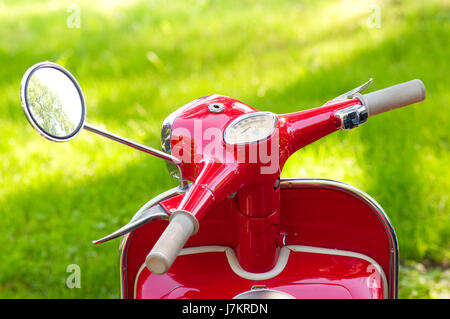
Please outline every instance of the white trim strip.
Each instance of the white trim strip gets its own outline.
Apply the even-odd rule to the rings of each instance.
[[[182,249],[179,255],[186,255],[202,253],[215,252],[225,252],[230,266],[235,274],[245,279],[254,280],[266,280],[274,277],[278,275],[285,267],[289,258],[290,250],[285,247],[283,247],[280,251],[279,257],[276,264],[273,269],[266,272],[260,273],[253,273],[246,271],[241,267],[239,263],[236,255],[233,249],[229,247],[225,246],[202,246],[198,247],[193,247]]]
[[[380,274],[383,285],[383,298],[388,298],[388,286],[386,276],[381,266],[373,259],[365,255],[359,253],[348,251],[300,245],[289,245],[281,248],[278,260],[273,269],[267,272],[261,273],[252,273],[244,270],[240,265],[234,251],[231,247],[223,246],[203,246],[183,248],[178,256],[203,253],[218,252],[225,252],[228,261],[231,268],[235,274],[245,279],[252,280],[265,280],[273,278],[282,272],[287,264],[289,258],[290,252],[303,252],[321,254],[334,255],[350,257],[361,259],[366,261],[373,265]],[[134,299],[137,295],[137,285],[139,276],[146,266],[144,262],[141,266],[136,276],[134,287]]]
[[[134,286],[134,299],[137,299],[137,285],[139,277],[141,273],[146,267],[145,261],[141,266],[136,275]]]
[[[380,273],[383,285],[383,298],[388,299],[388,285],[386,276],[381,266],[373,259],[363,254],[358,253],[350,251],[341,250],[316,247],[299,245],[288,245],[290,246],[285,246],[294,252],[304,252],[321,254],[336,255],[341,256],[352,257],[365,260],[374,266],[376,270]]]
[[[260,273],[252,273],[244,270],[240,265],[233,249],[228,247],[226,251],[226,255],[230,266],[235,273],[239,276],[245,279],[252,280],[265,280],[270,279],[275,277],[283,271],[287,263],[290,254],[290,250],[285,247],[281,248],[278,260],[273,269],[266,272]]]
[[[200,246],[194,247],[184,248],[180,251],[179,256],[203,253],[218,252],[226,252],[227,249],[230,249],[230,247],[226,246],[210,245],[212,246]]]

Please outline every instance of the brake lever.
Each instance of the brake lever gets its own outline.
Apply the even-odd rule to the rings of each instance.
[[[339,100],[352,99],[357,93],[361,93],[362,92],[373,82],[373,78],[370,78],[368,81],[361,85],[333,99],[331,101]]]

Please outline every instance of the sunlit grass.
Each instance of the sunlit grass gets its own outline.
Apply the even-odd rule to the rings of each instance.
[[[97,248],[89,243],[127,222],[138,208],[150,198],[176,184],[167,174],[164,163],[141,153],[85,132],[69,143],[55,144],[40,138],[27,123],[20,107],[19,85],[22,74],[31,65],[45,59],[65,65],[78,79],[83,89],[88,107],[88,122],[154,147],[159,147],[160,124],[169,113],[192,99],[212,93],[233,96],[261,110],[285,113],[317,106],[373,77],[375,81],[372,90],[420,77],[427,87],[427,99],[424,103],[375,117],[357,130],[336,133],[301,150],[289,160],[283,173],[283,177],[315,177],[341,180],[359,187],[380,202],[393,222],[399,238],[401,258],[420,260],[426,258],[441,262],[450,257],[448,191],[450,187],[448,130],[450,97],[448,92],[449,6],[445,1],[374,1],[381,9],[381,28],[369,28],[366,21],[371,13],[366,2],[359,1],[97,1],[77,1],[81,11],[81,29],[66,27],[72,1],[4,1],[0,7],[0,107],[1,111],[0,168],[0,252],[4,257],[0,269],[0,297],[118,297],[117,240]],[[69,289],[65,287],[66,266],[77,262],[82,268],[82,289]]]
[[[399,283],[400,289],[399,298],[429,298],[450,299],[450,269],[443,269],[439,267],[432,266],[426,267],[421,263],[409,261],[400,266],[400,272],[402,276]]]

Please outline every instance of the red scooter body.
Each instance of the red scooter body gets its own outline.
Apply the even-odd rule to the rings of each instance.
[[[145,224],[125,236],[121,245],[121,260],[122,294],[124,298],[214,298],[255,297],[259,292],[272,293],[271,297],[316,298],[395,298],[397,294],[398,249],[394,230],[380,206],[369,196],[349,185],[329,180],[279,180],[281,170],[288,157],[300,148],[338,129],[340,124],[335,115],[337,111],[359,104],[359,99],[342,100],[311,110],[277,116],[277,131],[268,139],[262,142],[278,160],[267,174],[261,174],[260,170],[265,164],[258,159],[255,163],[219,160],[220,154],[227,155],[225,141],[213,151],[200,142],[208,128],[223,130],[237,116],[258,111],[236,100],[216,94],[197,100],[177,116],[172,125],[171,140],[172,154],[183,159],[187,176],[193,183],[187,191],[173,190],[156,199],[152,205],[167,215],[181,209],[191,212],[199,221],[199,231],[189,239],[168,272],[162,275],[151,273],[145,265],[146,257],[168,224],[167,220],[156,220]],[[224,105],[224,112],[216,113],[207,108],[212,104]],[[249,154],[253,145],[240,145]]]
[[[149,272],[144,263],[146,256],[167,225],[167,221],[160,220],[148,223],[124,237],[121,249],[121,269],[122,297],[127,298],[232,298],[255,287],[264,287],[287,293],[296,298],[395,298],[397,291],[397,244],[394,231],[388,219],[379,205],[367,195],[353,187],[339,182],[324,180],[295,179],[281,181],[281,197],[282,201],[280,229],[288,234],[285,239],[281,235],[278,244],[290,250],[287,260],[283,255],[277,270],[258,277],[242,269],[231,252],[239,236],[236,232],[239,212],[234,199],[227,199],[217,205],[216,210],[202,221],[200,231],[191,238],[166,275],[156,275]],[[183,196],[172,193],[159,203],[168,211],[177,206]]]
[[[414,80],[363,95],[359,94],[371,81],[315,109],[280,115],[259,111],[235,99],[219,95],[212,95],[197,99],[174,112],[164,121],[161,134],[163,151],[156,150],[86,123],[86,106],[81,88],[71,73],[55,63],[45,61],[34,65],[25,72],[21,84],[22,107],[29,122],[43,137],[56,142],[70,141],[83,129],[168,161],[171,174],[180,180],[179,186],[158,196],[144,205],[127,225],[93,243],[98,244],[124,235],[121,245],[121,271],[122,297],[128,298],[397,298],[398,247],[394,230],[383,210],[371,197],[351,186],[335,181],[307,179],[280,180],[281,171],[288,158],[299,149],[339,129],[351,129],[363,123],[371,116],[420,101],[425,98],[425,88],[421,80]]]

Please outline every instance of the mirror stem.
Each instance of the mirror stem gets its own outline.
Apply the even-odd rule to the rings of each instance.
[[[144,145],[140,144],[128,139],[122,137],[110,132],[95,127],[86,123],[83,126],[83,128],[89,131],[102,136],[123,144],[157,157],[165,160],[171,162],[176,165],[179,171],[180,177],[180,189],[185,189],[189,186],[185,177],[185,173],[183,163],[179,159],[174,156],[167,154],[163,152]]]

